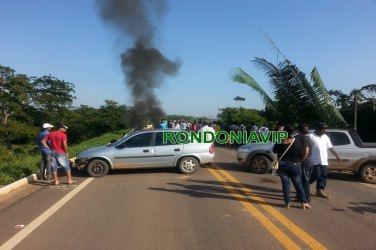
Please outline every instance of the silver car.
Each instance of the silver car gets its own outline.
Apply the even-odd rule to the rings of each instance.
[[[339,171],[352,172],[360,177],[363,182],[376,184],[376,148],[367,147],[362,141],[355,130],[333,129],[327,129],[326,133],[329,137],[337,153],[341,157],[341,162],[337,162],[333,154],[328,154],[329,167],[329,171]],[[274,144],[270,142],[265,144],[261,143],[252,143],[244,145],[238,148],[236,157],[239,162],[245,165],[250,166],[252,171],[256,173],[263,174],[269,172],[271,169],[271,161],[276,160],[276,156],[272,151]]]
[[[163,142],[164,132],[173,133],[179,135],[180,130],[174,130],[155,129],[151,130],[142,130],[129,133],[124,137],[117,141],[105,146],[95,147],[82,152],[77,157],[75,163],[76,167],[80,169],[86,168],[89,175],[93,177],[101,177],[107,174],[110,169],[131,169],[148,168],[171,167],[178,167],[181,172],[186,174],[190,174],[196,171],[200,164],[206,164],[212,162],[214,157],[214,145],[209,143],[190,142],[180,143],[169,140],[165,143]]]
[[[249,166],[254,173],[261,174],[268,173],[271,169],[271,162],[276,159],[276,155],[272,151],[274,144],[270,142],[265,143],[251,143],[243,145],[238,148],[236,156],[238,161],[242,164]]]

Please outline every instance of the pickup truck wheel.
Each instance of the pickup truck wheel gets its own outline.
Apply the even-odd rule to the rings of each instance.
[[[251,160],[249,165],[254,173],[260,174],[264,174],[270,171],[271,167],[271,163],[269,159],[267,157],[260,155],[255,155],[257,156],[253,156]]]
[[[102,160],[97,159],[90,162],[87,167],[87,173],[92,177],[102,177],[106,175],[109,171],[109,167],[108,163]]]
[[[180,171],[185,174],[191,174],[195,172],[198,169],[199,165],[198,160],[193,157],[192,157],[188,156],[190,157],[185,157],[182,159],[180,161],[178,166]]]
[[[370,164],[363,166],[360,170],[359,175],[362,181],[366,183],[376,184],[376,164],[374,163],[375,164]]]

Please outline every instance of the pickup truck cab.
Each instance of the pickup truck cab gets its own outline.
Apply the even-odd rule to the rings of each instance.
[[[342,171],[351,172],[359,176],[362,181],[368,183],[376,184],[376,148],[367,147],[358,135],[355,130],[333,129],[327,129],[325,133],[329,136],[334,148],[342,160],[338,163],[334,155],[330,152],[328,153],[329,167],[329,171]],[[237,155],[237,160],[241,163],[251,167],[252,171],[260,174],[269,172],[271,169],[271,162],[276,159],[276,155],[272,152],[273,144],[269,142],[270,143],[252,143],[244,145],[238,148]]]

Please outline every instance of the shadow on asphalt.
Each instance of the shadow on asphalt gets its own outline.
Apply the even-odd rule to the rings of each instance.
[[[352,173],[346,172],[328,172],[328,179],[338,180],[341,181],[356,182],[360,182],[358,176]]]
[[[180,174],[184,175],[177,169],[179,168],[164,167],[160,168],[152,168],[132,169],[124,169],[110,170],[108,174],[106,175],[117,175],[142,174],[163,173]],[[87,172],[86,169],[82,169],[72,168],[72,176],[77,177],[90,177]],[[58,176],[65,176],[65,175],[64,171],[58,173]]]
[[[187,182],[191,182],[193,184],[171,183],[166,183],[172,187],[170,188],[149,187],[150,190],[176,193],[198,198],[203,198],[224,199],[236,201],[242,201],[262,205],[267,205],[277,207],[284,207],[284,203],[282,195],[282,191],[279,189],[270,188],[254,185],[247,184],[241,183],[248,189],[252,191],[250,192],[237,189],[236,183],[230,182],[222,183],[218,181],[214,181],[196,180],[188,179]],[[239,198],[234,198],[226,187],[234,188],[245,197]],[[277,202],[264,201],[266,200],[259,201],[251,197],[256,196],[265,199],[271,199]]]
[[[234,162],[230,163],[214,162],[218,165],[224,170],[228,171],[229,172],[235,172],[248,173],[252,173],[249,166],[242,165]],[[207,165],[203,167],[211,167]]]
[[[137,174],[167,173],[185,175],[181,173],[177,167],[173,168],[169,167],[163,168],[154,168],[132,169],[110,170],[109,175]],[[270,178],[270,173],[264,174],[260,174],[252,173],[249,167],[236,163],[222,163],[218,162],[217,164],[224,170],[231,172],[235,172],[246,173],[258,176],[260,181],[267,182],[277,182],[273,180],[276,177]],[[331,179],[343,181],[359,182],[358,177],[352,173],[328,172],[328,178]],[[72,176],[79,177],[89,177],[85,169],[79,170],[75,168],[72,168]],[[58,173],[59,177],[65,176],[65,172],[59,168]],[[209,168],[211,165],[202,165],[201,168]]]
[[[217,162],[218,165],[223,169],[230,172],[238,172],[249,173],[260,177],[261,179],[264,175],[265,182],[271,179],[266,176],[271,173],[264,174],[260,174],[252,173],[252,172],[249,166],[242,165],[238,163],[227,163]],[[358,176],[350,172],[328,172],[328,179],[338,180],[341,181],[356,182],[360,182],[360,180]]]
[[[356,213],[363,214],[361,215],[366,215],[366,213],[371,213],[376,214],[376,202],[353,202],[349,203],[355,206],[353,206],[347,207],[351,210]]]
[[[134,169],[127,169],[111,170],[108,175],[123,175],[140,174],[144,174],[163,173],[180,174],[185,175],[181,173],[180,172],[178,168],[172,168],[166,167],[168,168],[152,168]]]

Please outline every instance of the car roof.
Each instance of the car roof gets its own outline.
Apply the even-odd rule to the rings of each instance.
[[[169,128],[166,129],[160,128],[156,129],[146,129],[134,131],[134,134],[142,133],[147,132],[164,132],[168,131],[179,132],[187,132],[187,131]]]

